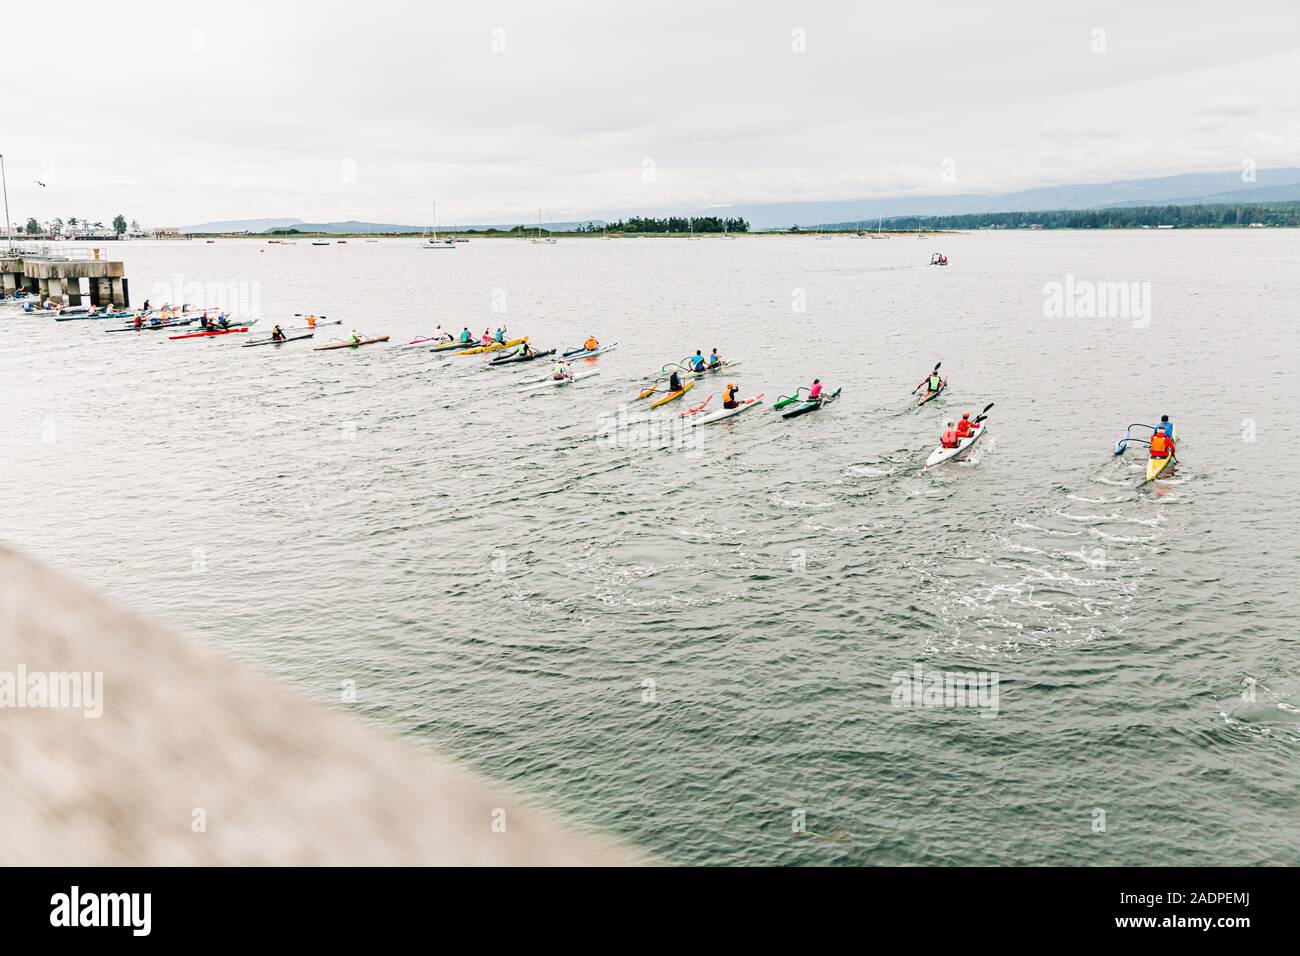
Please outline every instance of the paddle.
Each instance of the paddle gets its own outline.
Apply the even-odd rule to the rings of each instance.
[[[973,424],[978,424],[987,418],[987,412],[994,407],[994,403],[989,403],[978,417],[974,420]]]
[[[930,376],[926,376],[918,386],[914,388],[912,394],[916,394],[917,391],[928,382]],[[938,361],[932,371],[931,375],[938,371],[942,363]]]

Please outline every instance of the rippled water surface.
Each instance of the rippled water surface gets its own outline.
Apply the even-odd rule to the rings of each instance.
[[[232,288],[269,323],[312,309],[391,342],[353,352],[239,347],[238,336],[183,342],[1,312],[3,538],[148,614],[190,632],[313,696],[434,747],[678,863],[1299,863],[1300,701],[1294,632],[1298,457],[1285,450],[1294,420],[1300,249],[1293,231],[1219,232],[981,234],[928,239],[564,240],[550,247],[503,239],[432,252],[402,240],[317,247],[242,241],[122,244],[136,301],[176,282]],[[836,404],[787,422],[765,407],[692,434],[673,431],[681,402],[647,416],[634,395],[662,364],[714,346],[743,364],[730,375],[768,401],[817,376],[844,392]],[[577,345],[589,332],[621,347],[591,362],[600,376],[523,399],[513,385],[544,373],[540,363],[510,370],[393,346],[442,325],[500,324],[544,347]],[[1151,318],[1044,319],[1044,283],[1073,281],[1150,282]],[[892,677],[922,671],[996,672],[998,708],[898,708]],[[1139,455],[1116,461],[1110,450],[1125,424],[1173,415],[1182,438],[1177,476],[1139,491]],[[988,432],[971,461],[919,474],[943,416],[994,402]],[[908,391],[940,359],[951,383],[944,400],[916,410]],[[360,703],[338,704],[345,681],[356,681]],[[720,379],[696,386],[691,405],[720,390]],[[952,257],[946,270],[924,265],[935,248]]]

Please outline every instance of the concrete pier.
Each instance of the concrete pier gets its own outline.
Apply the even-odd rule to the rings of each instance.
[[[648,862],[644,855],[603,834],[579,827],[498,785],[431,753],[415,739],[393,740],[339,706],[326,709],[225,659],[207,647],[150,623],[0,545],[0,809],[0,864],[34,866],[295,865],[616,865]]]
[[[9,293],[21,288],[64,305],[81,305],[85,296],[95,306],[111,304],[122,309],[130,307],[128,282],[122,262],[100,259],[100,249],[80,247],[61,249],[46,246],[33,248],[13,248],[0,251],[0,284]]]

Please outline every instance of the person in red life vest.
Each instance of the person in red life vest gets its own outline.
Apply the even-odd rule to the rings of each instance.
[[[971,419],[971,413],[967,411],[963,413],[961,420],[957,423],[956,430],[959,439],[963,439],[971,437],[980,426]]]
[[[945,425],[940,437],[940,443],[943,448],[954,448],[958,446],[960,439],[956,423],[949,419]]]
[[[1157,430],[1153,433],[1150,445],[1150,457],[1157,459],[1164,459],[1175,453],[1175,446],[1173,441],[1163,430]]]

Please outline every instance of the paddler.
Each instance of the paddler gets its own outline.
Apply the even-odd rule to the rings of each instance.
[[[937,368],[931,372],[913,392],[914,394],[923,387],[927,389],[927,394],[938,391],[942,383],[942,377],[938,374]]]
[[[134,328],[139,331],[143,326],[143,316],[141,313],[137,313],[134,319]]]
[[[668,391],[671,393],[681,391],[682,385],[678,372],[675,368],[670,374],[668,387]]]
[[[516,349],[515,356],[522,358],[528,357],[532,354],[532,350],[528,342],[526,341],[520,343]]]
[[[708,365],[709,369],[717,369],[723,364],[723,360],[716,347],[712,349],[711,354],[708,360]]]
[[[228,329],[230,325],[228,316],[224,312],[220,312],[216,321],[216,326],[221,329]]]
[[[314,329],[317,321],[317,317],[313,314],[305,317],[306,322],[309,329]]]
[[[286,340],[286,335],[278,324],[273,329],[271,333],[271,340],[276,342]]]
[[[1154,430],[1154,432],[1162,432],[1172,441],[1175,433],[1174,426],[1168,415],[1162,415],[1160,419],[1160,423]]]
[[[940,437],[940,445],[945,448],[954,448],[958,447],[960,440],[958,429],[956,423],[951,420],[947,420]]]
[[[699,349],[689,361],[692,372],[702,372],[706,370],[706,361],[703,357],[701,351]]]
[[[145,300],[143,304],[142,311],[145,312],[150,312],[150,300]]]
[[[596,351],[599,347],[599,343],[596,337],[593,335],[588,337],[583,346],[583,349],[588,352]]]
[[[481,345],[486,346],[490,345],[493,341],[492,336],[489,330],[485,328],[481,338]]]
[[[505,329],[501,327],[498,327],[494,335],[494,340],[496,343],[504,345],[506,342],[506,336]]]
[[[558,359],[553,370],[552,379],[557,381],[566,379],[571,377],[572,373],[569,364],[562,359]]]
[[[820,401],[823,388],[819,378],[815,379],[809,391],[808,401]]]
[[[738,407],[740,403],[738,399],[738,386],[730,383],[726,385],[723,394],[723,408],[730,409]]]
[[[349,342],[354,345],[357,344],[361,341],[361,337],[357,331],[358,330],[352,329],[351,334]]]
[[[449,342],[453,341],[453,336],[447,331],[442,329],[441,325],[437,325],[433,338],[440,342]]]
[[[1175,445],[1173,440],[1166,431],[1162,430],[1164,423],[1162,419],[1162,427],[1158,427],[1153,433],[1150,444],[1150,458],[1155,459],[1165,459],[1175,454]]]
[[[472,341],[472,335],[467,327],[464,327],[459,336],[460,343],[468,343]]]
[[[967,411],[963,413],[961,420],[957,423],[956,428],[957,435],[959,439],[969,438],[981,426],[971,419],[971,412]]]

